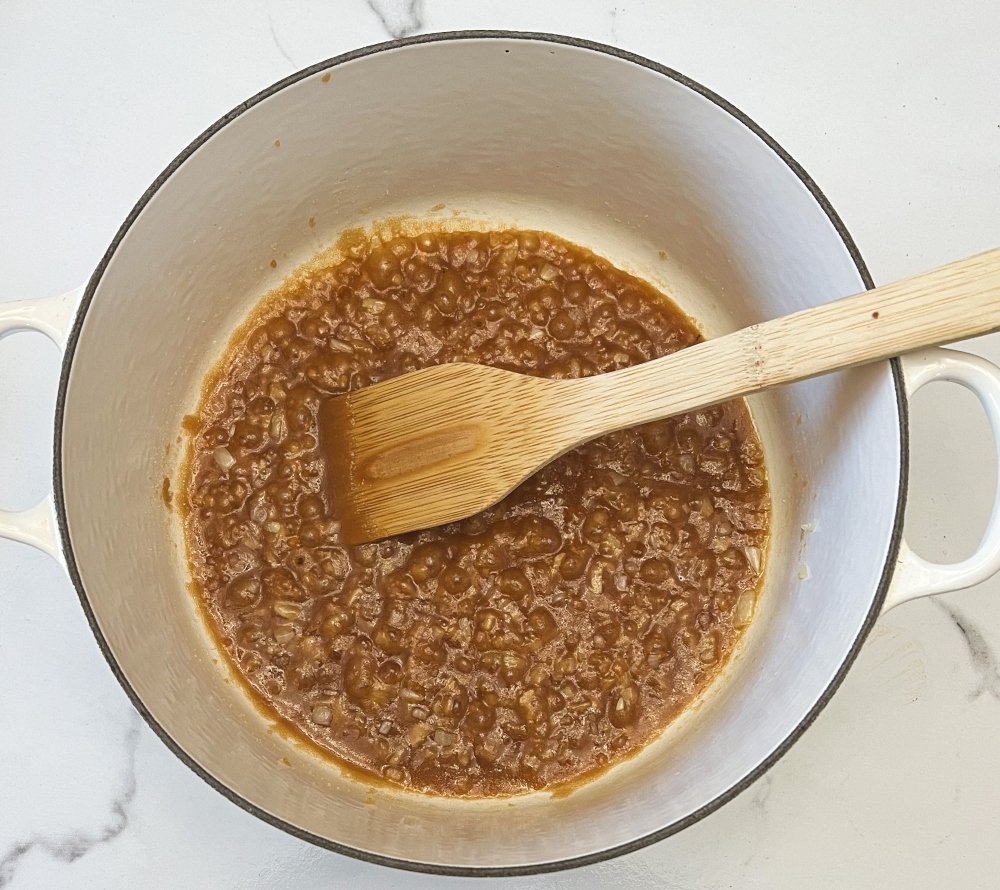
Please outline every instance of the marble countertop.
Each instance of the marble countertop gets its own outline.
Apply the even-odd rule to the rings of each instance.
[[[504,0],[285,0],[49,3],[1,0],[0,19],[0,300],[59,294],[85,281],[138,194],[192,137],[241,100],[300,67],[388,36],[461,28],[501,28],[563,32],[610,43],[660,60],[715,89],[763,124],[818,181],[853,233],[878,283],[1000,244],[1000,67],[996,53],[1000,9],[995,0],[815,3],[672,0]],[[793,750],[749,791],[684,833],[615,861],[553,876],[485,881],[511,888],[601,886],[692,888],[996,888],[1000,854],[995,838],[1000,812],[1000,586],[1000,576],[973,590],[905,605],[881,619],[844,686]],[[0,888],[200,888],[439,887],[475,882],[394,872],[320,850],[269,827],[223,799],[174,758],[139,719],[101,658],[69,582],[53,561],[27,548],[0,540]],[[971,397],[934,386],[915,399],[909,536],[926,556],[954,561],[972,550],[990,507],[996,473],[986,427]],[[0,504],[9,509],[29,506],[47,487],[57,355],[40,336],[19,336],[0,346]],[[1000,362],[1000,336],[964,345]]]

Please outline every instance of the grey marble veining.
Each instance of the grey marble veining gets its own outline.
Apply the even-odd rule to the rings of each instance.
[[[141,717],[134,711],[130,711],[128,728],[124,734],[120,748],[113,753],[121,759],[120,771],[121,787],[108,804],[108,814],[105,824],[96,830],[75,830],[52,835],[42,834],[16,841],[0,853],[0,888],[11,887],[22,859],[37,848],[43,851],[49,856],[66,864],[74,863],[100,845],[111,843],[129,827],[130,812],[137,788],[136,765],[136,754],[142,728]]]
[[[939,607],[947,614],[961,635],[968,650],[972,668],[979,678],[979,685],[968,694],[969,701],[974,700],[986,693],[1000,702],[1000,663],[994,650],[985,637],[972,620],[955,607],[944,603],[938,603]]]
[[[294,66],[298,67],[295,61],[287,51],[280,40],[276,31],[273,17],[269,12],[267,16],[269,30],[272,41],[275,47],[285,60]]]
[[[753,806],[762,811],[766,810],[767,804],[772,792],[773,775],[769,773],[762,777],[755,785],[751,798]]]
[[[418,33],[423,27],[423,0],[366,0],[367,6],[375,15],[389,37],[396,39]]]

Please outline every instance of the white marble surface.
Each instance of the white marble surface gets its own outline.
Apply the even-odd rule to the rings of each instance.
[[[474,27],[559,31],[607,42],[659,59],[723,93],[768,129],[815,177],[850,227],[878,282],[1000,243],[1000,66],[996,53],[1000,6],[995,1],[875,0],[820,4],[774,0],[670,0],[505,0],[279,0],[239,3],[0,0],[0,300],[55,294],[84,282],[134,200],[167,162],[198,132],[245,97],[298,68],[392,34]],[[995,836],[1000,814],[1000,577],[971,591],[905,606],[881,620],[844,686],[799,744],[762,780],[726,807],[679,836],[610,863],[558,875],[487,882],[512,887],[620,886],[686,888],[997,887],[1000,862]],[[217,795],[171,755],[136,716],[97,650],[71,586],[52,561],[23,547],[0,541],[0,888],[125,888],[432,887],[473,883],[392,872],[319,850],[259,822]],[[928,556],[953,559],[972,547],[991,502],[995,473],[983,421],[967,399],[939,386],[916,399],[909,534]],[[6,509],[27,506],[45,491],[57,354],[38,336],[5,339],[0,351],[0,501]],[[973,350],[1000,361],[1000,337],[970,343]]]

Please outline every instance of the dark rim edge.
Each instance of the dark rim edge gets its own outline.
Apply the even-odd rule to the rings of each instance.
[[[441,866],[379,855],[334,842],[299,828],[254,805],[215,778],[182,749],[149,712],[122,671],[101,632],[77,568],[63,496],[62,437],[65,403],[73,360],[84,320],[101,278],[123,238],[156,192],[193,153],[225,126],[252,107],[285,88],[326,69],[384,51],[425,43],[472,39],[532,40],[589,50],[628,61],[665,76],[703,96],[734,117],[770,148],[797,176],[823,210],[846,247],[867,289],[875,286],[861,254],[839,215],[807,171],[752,119],[714,91],[668,67],[631,52],[589,40],[546,33],[493,30],[468,30],[429,33],[375,44],[353,50],[295,72],[244,101],[205,130],[182,151],[150,185],[127,216],[89,280],[68,337],[59,380],[54,426],[53,498],[68,571],[88,621],[106,661],[137,711],[160,739],[192,771],[222,795],[257,818],[296,837],[332,851],[374,864],[436,875],[476,877],[510,877],[545,873],[594,864],[643,848],[687,828],[735,798],[769,770],[807,730],[841,684],[880,613],[888,591],[901,540],[906,499],[909,456],[908,409],[900,360],[891,360],[900,424],[900,476],[896,510],[888,553],[872,604],[858,635],[833,679],[802,721],[763,761],[735,785],[686,817],[633,841],[583,856],[523,866],[492,867]]]

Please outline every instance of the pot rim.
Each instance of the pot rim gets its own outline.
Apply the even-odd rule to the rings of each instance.
[[[118,664],[101,631],[78,570],[69,529],[63,490],[62,446],[64,410],[72,364],[87,312],[105,271],[122,240],[155,193],[196,150],[237,117],[269,97],[314,74],[377,53],[427,43],[464,40],[524,40],[563,45],[608,55],[640,66],[664,76],[708,99],[751,131],[791,169],[825,213],[850,255],[867,290],[875,286],[852,236],[822,191],[800,164],[751,118],[712,90],[673,69],[634,53],[591,40],[543,32],[496,30],[457,30],[421,34],[365,46],[306,67],[280,80],[235,107],[196,137],[152,182],[125,219],[88,282],[67,341],[61,369],[55,409],[53,491],[56,517],[68,572],[96,640],[112,672],[139,713],[164,744],[199,777],[243,810],[301,840],[369,863],[429,874],[474,877],[507,877],[540,874],[598,863],[641,849],[693,825],[741,793],[769,770],[807,730],[840,686],[881,611],[890,584],[901,541],[907,489],[909,446],[908,408],[900,359],[889,360],[896,394],[900,437],[900,476],[893,527],[884,566],[868,613],[839,670],[799,724],[760,763],[737,783],[694,812],[640,838],[586,855],[526,865],[478,867],[439,865],[376,854],[345,845],[304,830],[256,806],[209,773],[175,741],[147,709]]]

